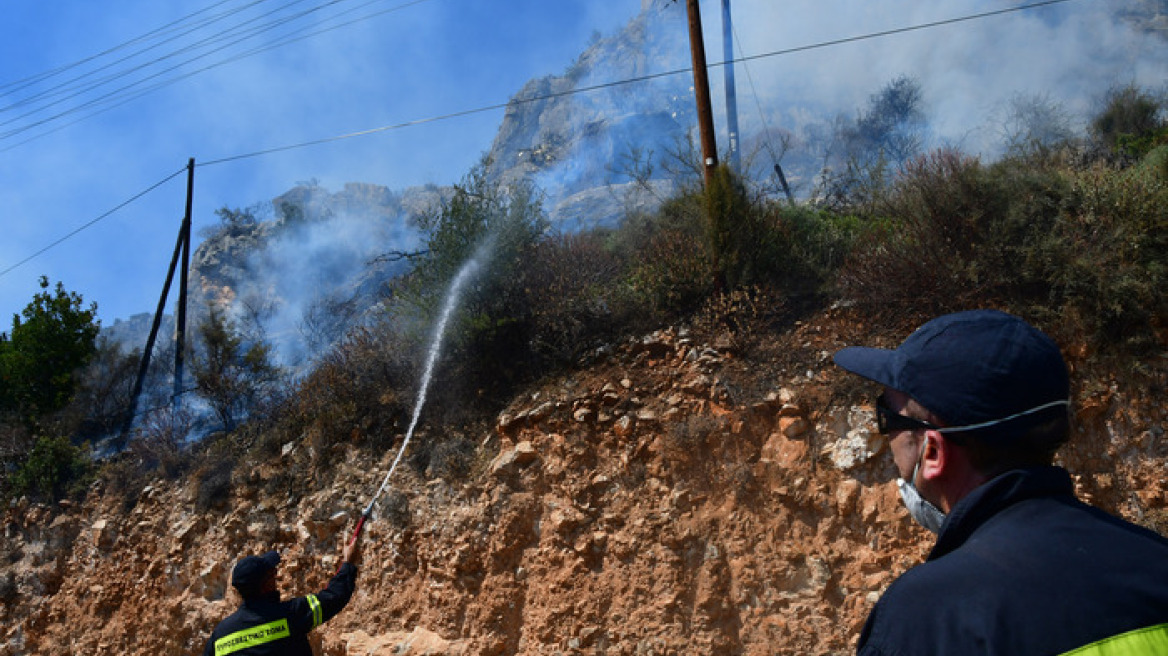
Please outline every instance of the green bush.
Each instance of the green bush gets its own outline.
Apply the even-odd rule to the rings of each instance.
[[[81,491],[91,481],[92,465],[85,450],[71,444],[68,438],[60,436],[43,436],[38,438],[24,460],[9,477],[9,488],[13,496],[27,495],[42,500],[55,500]]]
[[[1111,90],[1106,96],[1103,109],[1091,120],[1090,129],[1092,135],[1102,146],[1119,157],[1141,158],[1157,145],[1164,144],[1168,134],[1168,122],[1164,115],[1165,101],[1131,83]]]
[[[1100,345],[1124,344],[1136,348],[1153,346],[1153,328],[1168,319],[1168,302],[1163,290],[1168,287],[1168,147],[1162,147],[1148,154],[1138,166],[1120,172],[1101,166],[1076,174],[1066,202],[1067,212],[1043,240],[1039,258],[1041,274],[1050,280],[1053,301],[1074,311]]]
[[[1007,307],[1087,335],[1098,347],[1151,347],[1155,326],[1164,325],[1168,312],[1164,294],[1168,252],[1168,146],[1148,154],[1139,165],[1122,171],[1101,164],[1080,171],[1060,165],[1056,160],[1010,159],[988,166],[954,151],[941,151],[912,163],[882,205],[886,218],[872,224],[873,233],[861,241],[839,277],[842,291],[848,298],[897,313],[909,308],[926,314],[989,305]]]

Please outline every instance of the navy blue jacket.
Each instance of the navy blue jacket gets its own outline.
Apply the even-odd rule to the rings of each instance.
[[[237,611],[217,625],[204,649],[203,656],[226,656],[231,653],[240,656],[313,656],[307,635],[312,629],[335,616],[347,605],[355,588],[357,569],[352,563],[345,563],[331,580],[326,589],[316,594],[281,602],[277,593],[267,598],[246,600]]]
[[[1168,539],[1076,500],[1069,474],[1057,466],[1010,471],[979,487],[952,509],[926,562],[908,571],[891,585],[870,614],[859,641],[858,654],[869,656],[1025,654],[1031,656],[1055,655],[1141,629],[1140,638],[1164,646],[1168,640]]]

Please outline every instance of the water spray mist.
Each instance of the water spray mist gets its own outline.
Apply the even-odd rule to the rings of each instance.
[[[453,280],[448,290],[431,342],[418,394],[409,425],[403,441],[391,466],[379,487],[363,511],[349,543],[357,540],[367,519],[371,516],[375,504],[385,490],[409,443],[418,421],[425,401],[435,365],[439,355],[446,326],[466,282],[480,266],[480,261],[487,249],[483,247],[473,257],[465,263]]]

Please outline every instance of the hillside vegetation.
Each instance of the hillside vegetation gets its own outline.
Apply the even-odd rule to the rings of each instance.
[[[420,220],[426,242],[408,274],[394,279],[378,306],[295,381],[276,376],[261,340],[216,314],[201,330],[200,393],[229,426],[191,444],[189,418],[160,413],[140,427],[122,453],[93,463],[88,440],[119,424],[133,356],[93,346],[88,369],[74,372],[73,403],[47,408],[18,403],[17,329],[0,339],[7,538],[0,576],[4,623],[0,653],[67,653],[77,625],[90,627],[85,653],[189,654],[230,606],[225,570],[238,553],[277,545],[288,550],[285,587],[323,584],[336,540],[369,495],[404,433],[443,292],[464,261],[479,256],[485,265],[459,302],[402,479],[383,502],[370,531],[371,556],[354,609],[323,630],[326,654],[384,653],[423,634],[437,653],[831,653],[847,651],[875,594],[920,557],[925,540],[904,518],[870,424],[870,388],[833,370],[828,355],[845,344],[895,345],[915,326],[941,312],[992,306],[1022,315],[1056,338],[1072,366],[1079,438],[1059,458],[1079,475],[1079,492],[1112,512],[1168,532],[1163,396],[1168,379],[1168,128],[1160,99],[1129,87],[1112,93],[1082,138],[1020,122],[1007,156],[990,163],[951,149],[907,156],[897,165],[876,145],[826,179],[814,202],[795,204],[766,197],[722,166],[707,185],[690,184],[651,214],[631,215],[617,228],[567,234],[549,231],[535,188],[494,182],[486,159]],[[149,625],[172,624],[165,636]]]

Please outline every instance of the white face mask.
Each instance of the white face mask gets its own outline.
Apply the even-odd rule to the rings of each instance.
[[[915,486],[915,481],[927,442],[927,438],[912,472],[910,481],[906,481],[902,478],[897,479],[899,493],[911,517],[922,526],[935,534],[939,532],[947,515],[939,508],[922,497],[919,491]]]

